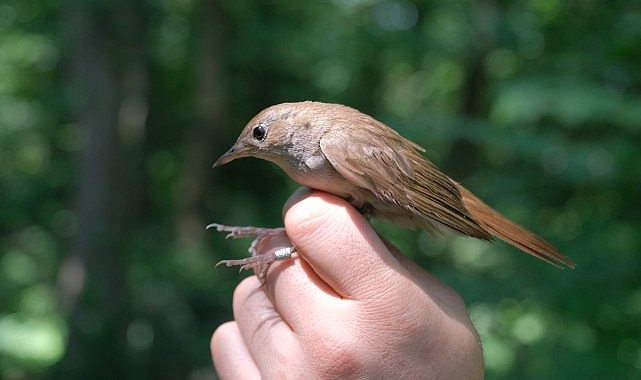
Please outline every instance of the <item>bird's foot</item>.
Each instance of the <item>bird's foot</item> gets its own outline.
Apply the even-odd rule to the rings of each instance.
[[[264,284],[269,267],[275,262],[290,259],[296,251],[289,241],[284,228],[262,228],[250,226],[229,226],[213,223],[206,227],[207,229],[214,228],[218,231],[228,233],[226,238],[238,238],[255,237],[248,250],[252,256],[244,259],[226,260],[219,261],[216,265],[235,266],[240,266],[240,271],[252,269],[262,284]]]

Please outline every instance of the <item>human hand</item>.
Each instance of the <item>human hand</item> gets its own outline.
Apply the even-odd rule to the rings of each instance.
[[[214,333],[211,342],[212,357],[217,371],[222,379],[291,379],[364,378],[483,379],[483,357],[478,335],[470,320],[464,303],[455,292],[382,241],[365,218],[342,199],[326,193],[304,189],[290,198],[284,219],[288,238],[297,249],[299,259],[275,263],[270,270],[265,286],[261,288],[255,275],[240,282],[234,293],[234,321],[223,324]],[[286,241],[273,243],[285,247],[291,244]]]

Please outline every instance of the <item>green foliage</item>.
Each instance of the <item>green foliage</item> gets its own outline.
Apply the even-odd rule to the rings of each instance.
[[[227,148],[248,119],[265,106],[281,102],[311,99],[349,104],[380,119],[427,148],[429,158],[500,211],[545,236],[579,264],[575,270],[558,271],[500,243],[491,245],[446,234],[433,236],[376,222],[375,226],[405,252],[463,295],[484,343],[488,379],[641,378],[641,213],[639,209],[641,125],[641,15],[637,2],[533,0],[508,2],[337,0],[319,2],[249,1],[196,2],[191,0],[54,2],[7,0],[0,7],[0,378],[67,378],[72,374],[96,378],[214,378],[207,345],[215,326],[231,318],[231,293],[241,278],[235,271],[212,266],[219,259],[244,256],[248,241],[226,241],[222,235],[203,229],[208,222],[279,226],[282,204],[296,187],[283,173],[265,162],[243,160],[211,172],[210,165]],[[104,172],[97,171],[85,151],[105,148]],[[105,121],[107,134],[92,146],[92,120]],[[87,218],[86,198],[105,202],[97,218]],[[92,118],[92,110],[100,110],[102,118]]]

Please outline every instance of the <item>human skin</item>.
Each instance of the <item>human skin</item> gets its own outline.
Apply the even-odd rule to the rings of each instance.
[[[275,249],[295,245],[299,258],[275,263],[270,270],[265,284],[262,288],[256,276],[247,277],[236,288],[233,299],[234,320],[218,327],[211,338],[211,352],[216,370],[222,379],[457,379],[483,379],[483,355],[478,335],[470,320],[464,303],[452,289],[384,243],[365,218],[344,200],[330,194],[303,188],[295,193],[285,206],[284,223],[288,238],[275,239],[267,249]]]

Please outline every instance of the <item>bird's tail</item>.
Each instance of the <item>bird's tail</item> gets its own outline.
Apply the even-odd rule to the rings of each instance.
[[[457,184],[462,197],[463,203],[470,213],[479,223],[483,227],[493,235],[525,252],[560,268],[568,267],[573,269],[576,265],[567,257],[561,253],[553,246],[549,243],[535,234],[521,226],[509,220],[487,205],[468,190],[459,184]]]

